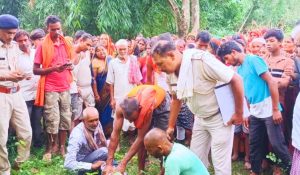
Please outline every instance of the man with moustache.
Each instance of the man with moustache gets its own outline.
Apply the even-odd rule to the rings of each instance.
[[[64,164],[65,167],[70,170],[88,171],[89,170],[98,170],[107,158],[107,149],[106,140],[103,131],[102,127],[99,121],[99,114],[96,108],[92,107],[88,107],[83,110],[83,121],[74,128],[71,133],[67,150],[66,158]]]
[[[0,133],[0,175],[10,175],[10,164],[8,158],[8,153],[6,145],[8,138],[8,129],[11,125],[16,131],[18,141],[25,144],[18,144],[17,150],[18,154],[15,162],[17,166],[21,163],[26,161],[29,157],[30,153],[30,149],[32,134],[30,123],[30,119],[28,113],[25,101],[20,91],[20,87],[18,82],[26,78],[26,76],[23,71],[18,70],[17,64],[17,60],[20,54],[20,51],[17,44],[12,41],[17,32],[19,25],[19,21],[15,16],[4,14],[0,16],[0,102],[1,110]]]
[[[43,41],[36,51],[33,71],[35,75],[41,75],[37,90],[37,94],[35,102],[35,105],[40,106],[44,106],[44,113],[45,127],[47,135],[47,140],[48,142],[43,159],[50,162],[53,153],[61,152],[60,153],[63,157],[65,154],[65,144],[67,136],[67,132],[71,127],[71,118],[70,93],[69,91],[72,80],[71,70],[72,64],[70,61],[75,57],[74,49],[72,44],[62,36],[61,20],[56,16],[50,15],[46,19],[45,23],[47,27],[48,33]],[[59,141],[59,148],[57,142],[57,137]]]
[[[19,48],[21,51],[17,64],[18,69],[25,73],[27,77],[27,78],[19,82],[20,86],[20,90],[25,100],[30,118],[33,135],[33,146],[36,147],[42,147],[43,143],[43,138],[42,133],[43,133],[41,121],[42,113],[42,108],[34,105],[35,101],[36,94],[38,81],[39,81],[39,76],[33,75],[33,66],[35,51],[35,49],[31,49],[31,45],[29,33],[23,30],[19,30],[16,34],[15,38],[14,39],[18,44]]]

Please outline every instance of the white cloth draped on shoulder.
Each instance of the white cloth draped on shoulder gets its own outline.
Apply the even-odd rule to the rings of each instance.
[[[178,99],[182,99],[189,98],[193,96],[193,86],[194,88],[193,78],[192,59],[201,59],[202,57],[206,52],[201,50],[195,49],[188,49],[184,51],[178,79],[177,86],[177,97]],[[194,55],[197,55],[197,57],[194,57]]]

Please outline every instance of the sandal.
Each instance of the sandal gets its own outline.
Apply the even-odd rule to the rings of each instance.
[[[50,153],[46,153],[43,155],[43,159],[41,160],[45,161],[50,162],[52,157],[52,154]]]

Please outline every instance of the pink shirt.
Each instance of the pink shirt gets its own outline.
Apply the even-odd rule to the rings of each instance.
[[[68,82],[69,70],[65,70],[62,72],[57,72],[55,71],[47,75],[46,76],[45,88],[45,92],[62,92],[70,89],[70,83]],[[54,44],[54,55],[51,62],[50,67],[52,67],[58,64],[62,65],[68,62],[68,57],[67,52],[65,48],[64,43],[59,43],[61,44]],[[43,60],[42,52],[42,48],[41,45],[37,48],[34,61],[35,64],[42,64]]]

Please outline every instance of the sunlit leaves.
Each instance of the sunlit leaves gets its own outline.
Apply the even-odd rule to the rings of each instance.
[[[131,12],[128,6],[129,5],[127,1],[125,0],[113,0],[115,1],[107,0],[103,0],[99,5],[98,10],[97,21],[97,25],[100,32],[105,32],[110,34],[114,36],[119,36],[119,38],[125,37],[129,33],[132,26],[131,16]]]
[[[57,15],[63,20],[63,29],[66,35],[72,35],[78,30],[82,29],[94,35],[98,35],[103,32],[109,33],[115,40],[122,38],[132,38],[141,32],[146,37],[166,32],[176,33],[176,22],[173,16],[172,10],[166,0],[36,0],[30,4],[31,0],[0,0],[0,10],[1,14],[8,13],[18,16],[21,22],[21,27],[29,31],[36,28],[44,28],[44,21],[47,16],[53,14]],[[256,6],[246,23],[246,28],[257,27],[252,25],[252,21],[256,22],[258,26],[274,27],[281,26],[285,29],[292,27],[300,15],[300,5],[299,0],[204,0],[200,0],[200,29],[207,29],[220,36],[236,33],[241,26],[246,18],[248,12],[254,4]],[[181,8],[183,0],[174,0]]]

